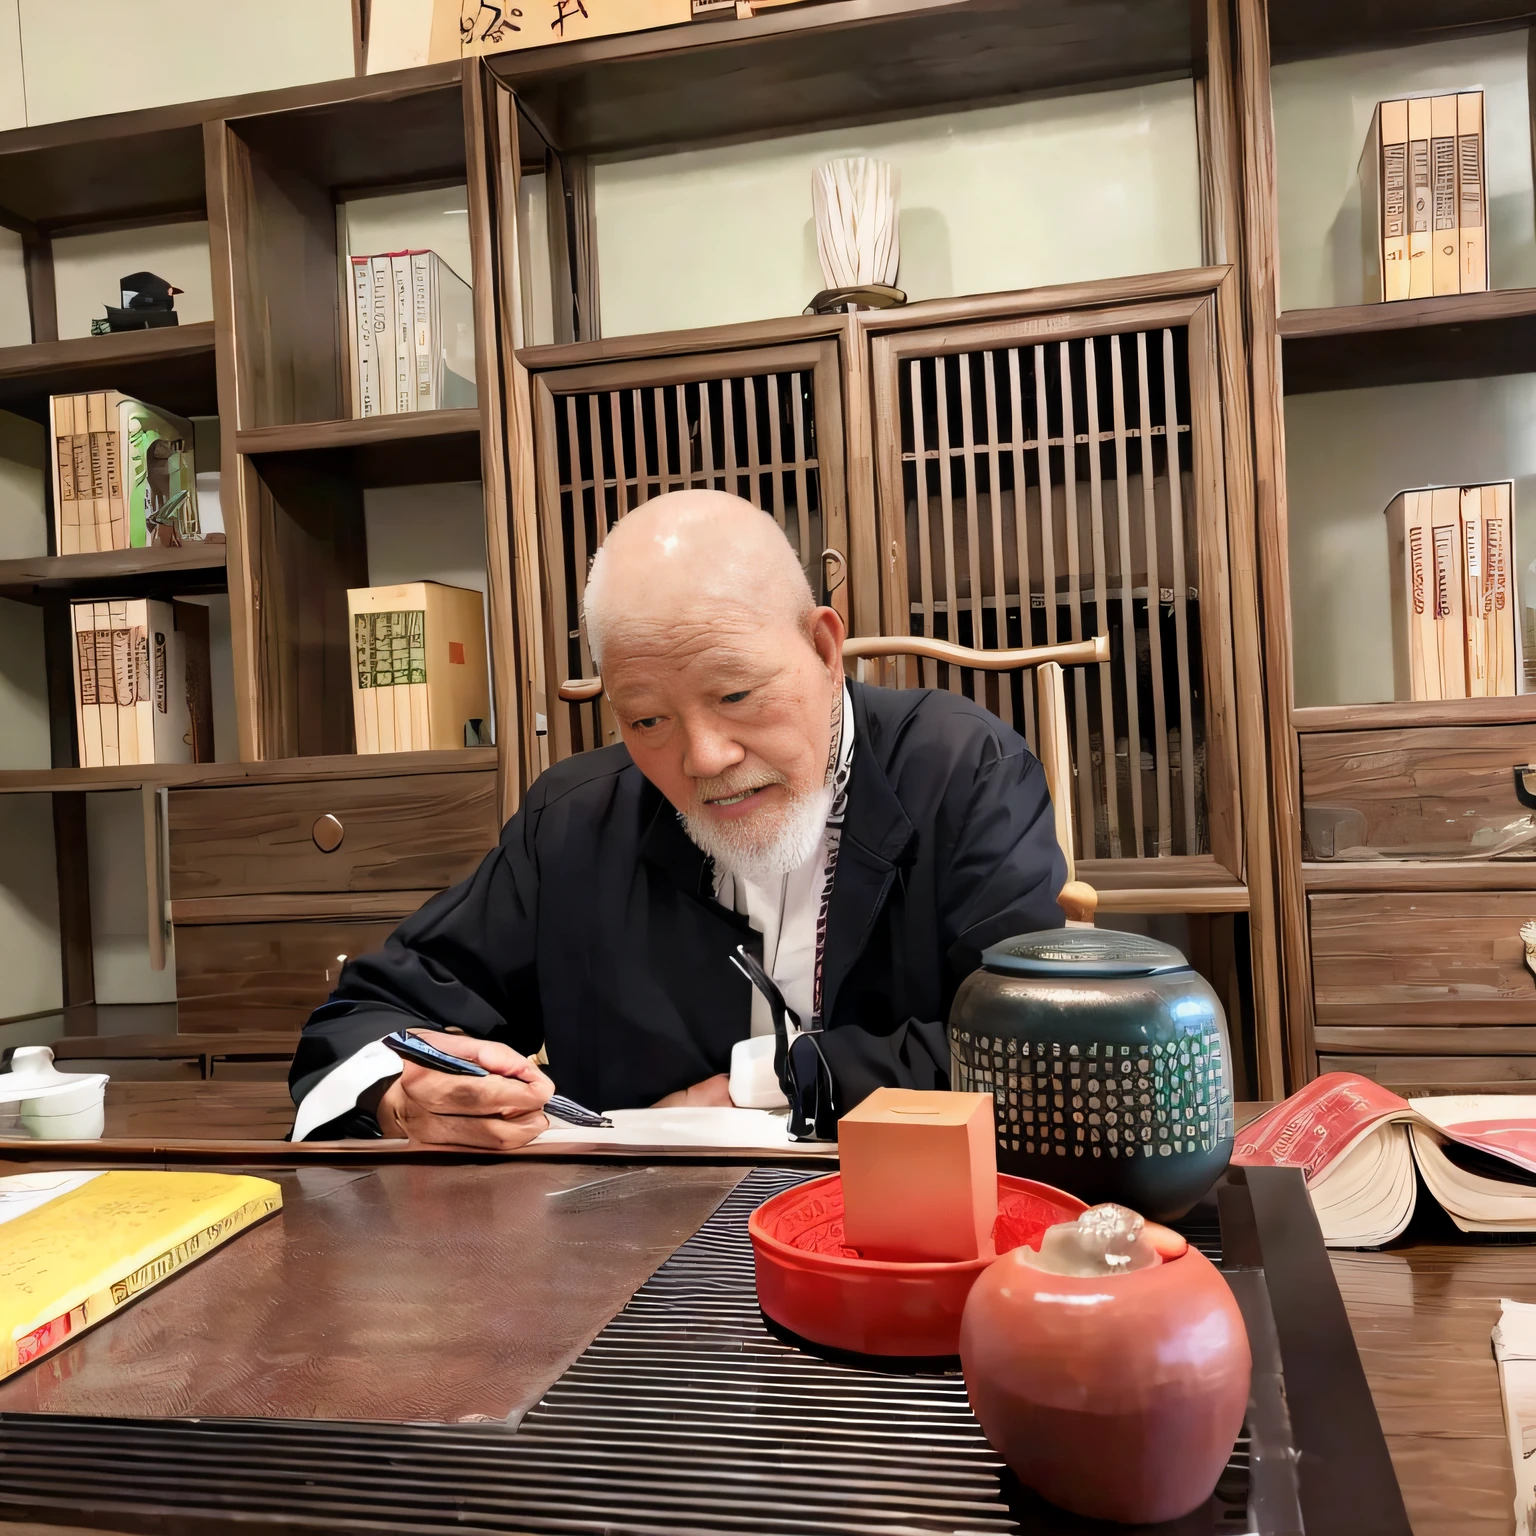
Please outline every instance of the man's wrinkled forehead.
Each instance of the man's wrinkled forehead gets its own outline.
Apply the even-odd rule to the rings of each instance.
[[[696,605],[677,615],[644,610],[616,613],[607,638],[604,671],[616,684],[621,678],[634,684],[676,676],[698,678],[706,675],[778,668],[793,658],[795,647],[809,645],[801,626],[779,614],[768,613],[743,603]]]

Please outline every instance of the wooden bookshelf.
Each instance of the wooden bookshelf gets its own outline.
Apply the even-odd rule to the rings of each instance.
[[[215,325],[210,321],[148,330],[40,342],[0,349],[0,408],[45,423],[48,418],[48,396],[113,388],[144,397],[180,415],[216,414]]]
[[[1219,812],[1207,855],[1086,860],[1111,912],[1188,916],[1196,946],[1246,927],[1260,1091],[1273,1097],[1315,1069],[1308,917],[1309,893],[1403,895],[1415,873],[1303,868],[1298,743],[1306,733],[1454,725],[1485,731],[1533,722],[1526,700],[1292,710],[1284,395],[1536,371],[1536,290],[1277,314],[1278,243],[1269,59],[1386,48],[1528,22],[1536,10],[1477,0],[1322,5],[1321,0],[1139,0],[827,0],[764,14],[0,134],[0,220],[23,233],[37,341],[0,352],[0,406],[42,421],[49,393],[115,386],[185,414],[218,415],[227,549],[115,556],[0,562],[0,593],[43,605],[55,720],[53,766],[0,774],[0,792],[55,793],[61,873],[84,856],[83,792],[132,787],[253,796],[313,784],[316,804],[345,785],[387,781],[405,797],[442,774],[495,779],[498,812],[511,813],[551,745],[537,724],[549,708],[537,657],[572,641],[544,628],[564,550],[558,448],[534,402],[651,385],[682,395],[766,355],[819,381],[830,502],[846,531],[851,618],[906,612],[884,566],[904,527],[878,487],[899,411],[871,373],[907,346],[916,361],[984,344],[1049,349],[1063,336],[1188,324],[1203,375],[1220,379],[1189,427],[1220,448],[1194,468],[1225,513],[1217,551],[1187,583],[1221,620],[1200,633],[1212,717],[1202,773]],[[597,321],[596,228],[587,157],[709,145],[1172,78],[1190,80],[1201,164],[1201,270],[966,299],[872,317],[794,317],[653,337],[603,338]],[[482,486],[497,749],[370,758],[353,752],[345,590],[368,581],[366,492],[471,480]],[[476,409],[352,420],[337,242],[337,204],[354,194],[460,184],[467,188],[480,402]],[[76,769],[58,613],[69,594],[228,590],[240,763],[147,769]],[[207,218],[215,321],[164,332],[53,341],[50,239],[105,224]],[[549,230],[550,301],[560,346],[524,347],[516,176],[544,171],[564,213]],[[87,1002],[88,901],[60,874],[68,1001]],[[302,925],[340,921],[324,901],[263,893],[262,920],[314,948]],[[1423,875],[1428,891],[1492,891],[1490,868],[1450,861]],[[200,928],[239,928],[198,907]]]
[[[1519,289],[1391,302],[1282,312],[1277,326],[1283,345],[1285,391],[1289,394],[1536,372],[1536,289]]]
[[[392,485],[426,484],[479,479],[481,413],[477,407],[245,429],[236,434],[236,451],[263,464],[283,456],[310,457],[342,456],[351,464],[355,481],[365,488]]]
[[[0,596],[22,601],[41,602],[46,596],[97,597],[109,595],[134,597],[163,596],[225,591],[227,543],[196,540],[173,548],[132,549],[30,559],[0,560]]]

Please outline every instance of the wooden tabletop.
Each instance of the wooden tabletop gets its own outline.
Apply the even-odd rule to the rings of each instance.
[[[274,1173],[292,1111],[281,1083],[218,1083],[114,1083],[109,1088],[108,1133],[117,1137],[240,1138],[257,1170],[284,1183],[287,1206],[279,1224],[251,1233],[42,1366],[0,1386],[0,1410],[413,1417],[503,1416],[534,1400],[651,1270],[700,1223],[742,1172],[738,1166],[665,1164],[616,1186],[595,1183],[632,1169],[555,1159],[471,1163],[397,1161],[370,1167],[361,1147]],[[1536,1302],[1536,1252],[1526,1246],[1484,1246],[1424,1221],[1424,1239],[1384,1253],[1335,1252],[1331,1258],[1415,1530],[1422,1536],[1506,1536],[1513,1528],[1513,1482],[1489,1337],[1502,1297]],[[0,1173],[41,1152],[11,1145],[0,1151]]]

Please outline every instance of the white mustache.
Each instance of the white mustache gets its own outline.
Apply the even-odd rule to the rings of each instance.
[[[696,784],[694,792],[695,804],[702,806],[712,801],[741,795],[775,785],[788,785],[788,778],[782,774],[766,776],[759,774],[753,776],[741,776],[725,775]]]

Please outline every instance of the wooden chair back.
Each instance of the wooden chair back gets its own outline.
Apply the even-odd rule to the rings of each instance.
[[[844,661],[855,663],[859,681],[884,681],[870,678],[870,663],[907,656],[941,662],[953,669],[971,669],[988,672],[1035,671],[1037,687],[1037,740],[1033,745],[1044,770],[1054,812],[1056,837],[1066,862],[1068,881],[1058,899],[1069,920],[1091,924],[1097,907],[1097,892],[1075,877],[1073,769],[1070,754],[1063,665],[1094,665],[1110,660],[1109,638],[1101,634],[1090,639],[1015,650],[980,650],[920,636],[850,637],[844,643]],[[563,680],[557,691],[561,700],[583,703],[601,695],[601,677]]]

